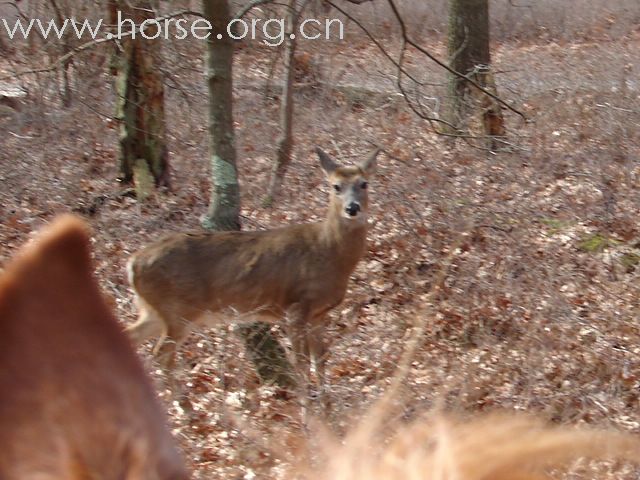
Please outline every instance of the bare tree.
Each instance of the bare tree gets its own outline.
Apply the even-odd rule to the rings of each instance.
[[[117,43],[113,61],[113,70],[116,75],[115,87],[116,93],[116,117],[120,123],[119,179],[124,182],[136,182],[138,196],[147,196],[150,184],[169,186],[168,153],[165,136],[164,87],[160,71],[160,42],[145,40],[140,31],[135,34],[126,35]],[[155,14],[148,0],[139,0],[133,5],[124,0],[110,0],[109,5],[110,20],[114,23],[118,10],[123,17],[134,21],[130,28],[136,28],[146,19],[154,18]],[[154,33],[146,30],[145,35],[152,37]],[[152,25],[149,30],[158,28]]]
[[[240,210],[240,190],[236,165],[235,135],[233,126],[232,95],[232,75],[233,41],[227,33],[227,26],[231,20],[230,9],[228,0],[203,0],[204,17],[213,25],[213,32],[207,40],[207,64],[206,69],[209,97],[209,131],[211,146],[210,158],[212,175],[211,176],[212,183],[210,203],[208,211],[201,219],[202,226],[207,229],[222,230],[240,230],[239,214]]]
[[[294,103],[293,94],[295,70],[295,54],[297,43],[294,33],[297,29],[300,13],[297,4],[297,0],[289,0],[287,7],[287,20],[288,30],[285,37],[284,68],[285,74],[280,109],[280,136],[277,142],[276,158],[273,166],[267,195],[262,203],[266,206],[270,206],[276,197],[289,165],[294,144],[293,133],[293,121]]]
[[[419,117],[429,122],[432,131],[440,135],[455,137],[462,137],[470,140],[478,136],[462,131],[441,114],[438,107],[441,102],[437,102],[436,108],[422,102],[425,89],[432,88],[432,84],[423,81],[408,68],[407,52],[411,49],[428,59],[449,73],[450,78],[456,78],[465,83],[480,97],[498,111],[503,108],[517,114],[521,119],[526,120],[526,116],[513,105],[498,96],[495,87],[484,86],[476,80],[475,76],[463,74],[451,67],[447,62],[440,59],[417,41],[413,39],[401,14],[395,0],[386,0],[400,29],[400,50],[396,57],[387,49],[383,41],[378,39],[355,17],[341,7],[339,3],[331,0],[322,0],[347,18],[363,32],[380,51],[386,60],[396,67],[396,85],[410,109]],[[358,0],[344,0],[350,3],[365,3]],[[480,138],[485,139],[487,134],[482,134]],[[500,115],[500,126],[503,120]],[[499,132],[500,128],[494,129]]]
[[[496,101],[467,80],[471,79],[483,88],[496,95],[497,91],[491,69],[489,19],[489,7],[488,0],[451,0],[449,15],[448,54],[450,67],[465,77],[450,74],[449,87],[448,121],[459,131],[472,131],[479,136],[499,137],[505,135],[504,122],[500,105]],[[495,147],[492,139],[491,148]]]
[[[72,46],[70,41],[71,35],[66,30],[61,39],[60,52],[62,57],[68,57],[62,63],[62,90],[60,94],[63,107],[67,108],[71,106],[72,100],[72,92],[70,80],[70,70],[74,59],[69,54],[72,50]],[[49,0],[54,12],[57,21],[59,25],[63,24],[65,16],[57,0]]]

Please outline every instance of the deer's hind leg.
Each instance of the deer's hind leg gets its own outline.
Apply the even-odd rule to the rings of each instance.
[[[172,372],[176,367],[176,363],[177,351],[184,342],[191,332],[191,321],[178,317],[168,316],[165,318],[171,318],[172,322],[167,322],[164,336],[159,339],[153,351],[153,355],[164,369],[168,372]]]
[[[191,330],[187,321],[174,321],[174,322],[168,325],[166,337],[162,343],[159,342],[154,350],[154,356],[160,364],[165,372],[167,385],[171,391],[172,397],[182,408],[185,412],[189,413],[193,412],[193,407],[185,387],[177,377],[177,372],[180,366],[177,361],[177,351],[188,336]]]
[[[136,347],[148,340],[155,337],[160,337],[158,342],[162,342],[167,333],[167,324],[159,313],[152,307],[139,297],[136,297],[135,302],[138,308],[138,320],[133,324],[125,328],[126,333]]]
[[[168,385],[172,392],[178,392],[175,374],[177,350],[189,333],[188,322],[181,320],[173,312],[156,309],[138,296],[136,300],[139,310],[139,319],[133,324],[124,330],[130,337],[133,343],[137,346],[154,337],[159,337],[152,351],[152,355],[165,372]]]
[[[153,355],[164,371],[166,385],[171,392],[171,396],[182,408],[185,412],[190,413],[193,411],[193,407],[189,399],[188,394],[180,378],[179,370],[181,370],[182,364],[177,360],[178,356],[178,351],[191,332],[192,321],[186,319],[176,312],[168,311],[162,311],[161,318],[166,319],[164,323],[166,328],[165,333],[158,341],[153,350]]]

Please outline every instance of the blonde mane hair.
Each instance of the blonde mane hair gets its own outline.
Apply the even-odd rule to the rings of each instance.
[[[596,460],[623,460],[634,463],[640,462],[640,441],[633,435],[615,432],[573,428],[566,426],[551,426],[540,420],[527,415],[501,414],[489,414],[463,420],[443,415],[430,416],[400,427],[391,434],[383,435],[367,423],[378,424],[377,418],[366,420],[343,439],[324,441],[324,460],[320,462],[323,468],[307,469],[306,474],[311,478],[318,480],[537,480],[559,477],[558,473],[580,458]]]

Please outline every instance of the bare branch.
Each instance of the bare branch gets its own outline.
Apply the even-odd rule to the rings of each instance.
[[[237,20],[242,18],[253,9],[264,4],[273,3],[274,0],[253,0],[243,8],[235,15],[233,19]]]
[[[448,127],[453,133],[456,130],[453,125],[446,121],[428,114],[424,110],[422,103],[418,96],[418,102],[419,110],[410,99],[402,81],[402,75],[404,70],[403,65],[406,52],[406,48],[408,43],[405,29],[403,27],[402,43],[400,51],[399,59],[397,63],[398,72],[396,76],[396,85],[403,96],[407,104],[414,113],[419,117],[429,122],[430,125],[434,132],[441,135],[449,136],[451,135],[456,136],[456,134],[447,132],[439,129],[437,124],[443,124]]]
[[[13,7],[16,11],[18,16],[25,20],[28,20],[28,18],[22,11],[15,1],[8,1],[0,3],[0,5],[7,5]]]
[[[373,35],[368,30],[362,23],[338,6],[331,0],[325,0],[326,3],[330,5],[360,28],[386,58],[395,66],[401,68],[401,72],[417,84],[422,85],[422,82],[416,78],[409,72],[404,69],[391,55]]]
[[[392,10],[394,15],[400,26],[404,42],[411,46],[440,66],[450,73],[467,82],[497,102],[518,115],[525,121],[527,121],[526,116],[520,111],[498,96],[484,88],[474,80],[463,74],[453,69],[447,64],[440,60],[414,41],[409,38],[406,26],[402,17],[393,0],[387,0]]]

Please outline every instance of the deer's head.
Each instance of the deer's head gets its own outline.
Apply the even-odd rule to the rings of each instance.
[[[376,149],[368,155],[366,159],[353,166],[342,166],[335,162],[329,155],[319,148],[315,149],[319,157],[321,165],[331,186],[331,204],[342,219],[360,224],[365,223],[367,219],[368,205],[368,182],[375,170],[376,159],[381,149]]]

